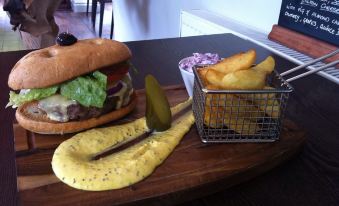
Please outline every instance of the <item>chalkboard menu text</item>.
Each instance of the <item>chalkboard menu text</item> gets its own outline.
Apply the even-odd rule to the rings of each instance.
[[[279,25],[307,35],[324,41],[334,45],[339,46],[339,0],[282,0],[282,4],[279,19]]]

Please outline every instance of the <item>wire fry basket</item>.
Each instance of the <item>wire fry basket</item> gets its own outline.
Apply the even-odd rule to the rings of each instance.
[[[266,87],[262,90],[211,90],[204,87],[203,82],[198,75],[197,68],[193,68],[195,78],[193,90],[193,110],[199,135],[203,143],[250,142],[272,142],[279,139],[280,132],[282,127],[282,121],[290,93],[294,89],[278,73],[274,72],[268,77],[267,84],[271,87]]]

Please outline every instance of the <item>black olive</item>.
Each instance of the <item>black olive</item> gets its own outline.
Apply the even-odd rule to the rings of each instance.
[[[57,37],[56,41],[58,45],[63,46],[68,46],[73,44],[77,42],[77,38],[72,34],[67,32],[64,32],[60,33]]]

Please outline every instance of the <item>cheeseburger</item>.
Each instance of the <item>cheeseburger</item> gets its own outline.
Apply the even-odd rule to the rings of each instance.
[[[56,45],[29,53],[16,63],[9,76],[8,83],[9,87],[17,92],[11,91],[8,106],[17,107],[16,114],[16,118],[19,124],[26,129],[34,132],[46,134],[59,134],[76,132],[94,127],[122,117],[132,111],[136,104],[136,98],[133,90],[129,73],[129,65],[128,61],[131,57],[131,53],[127,46],[123,43],[111,40],[99,38],[95,39],[80,40],[69,46],[64,46]]]

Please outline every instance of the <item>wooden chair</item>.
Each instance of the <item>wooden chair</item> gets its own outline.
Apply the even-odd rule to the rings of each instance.
[[[94,29],[95,28],[96,18],[97,4],[99,1],[100,5],[100,12],[99,29],[99,37],[103,36],[102,35],[103,17],[104,16],[105,4],[106,3],[112,2],[112,4],[113,4],[113,0],[92,0],[92,11],[91,18],[92,24]],[[113,6],[112,7],[112,13],[111,24],[110,37],[112,40],[113,36],[114,22],[114,17]],[[87,0],[86,16],[87,14],[88,16],[89,8],[89,0]]]

